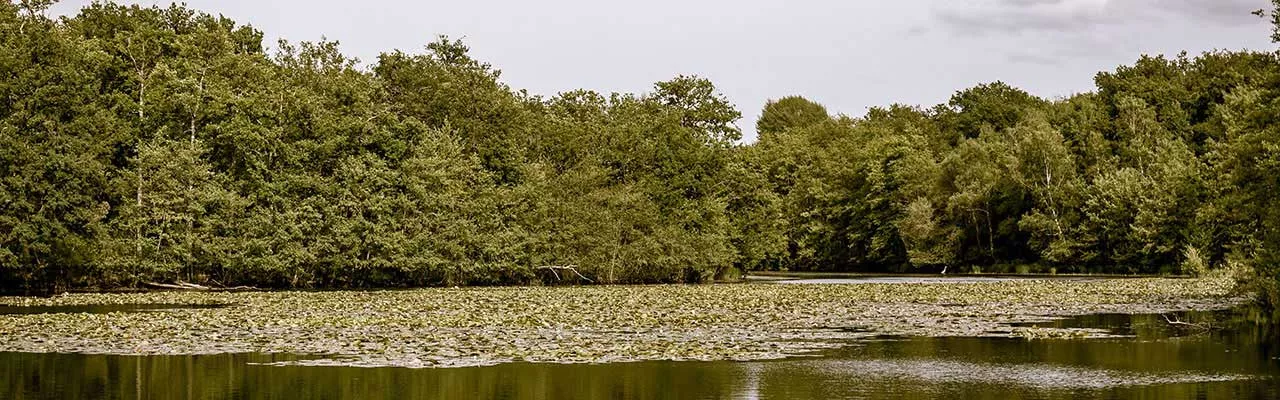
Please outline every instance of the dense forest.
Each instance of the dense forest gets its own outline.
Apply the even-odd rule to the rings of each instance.
[[[859,117],[836,115],[803,97],[785,97],[765,105],[755,144],[741,144],[740,114],[706,79],[681,75],[639,94],[575,91],[544,97],[507,87],[493,66],[472,58],[462,42],[441,38],[417,52],[389,51],[366,65],[343,55],[336,42],[280,43],[268,52],[260,30],[176,4],[166,8],[94,3],[73,17],[51,19],[43,12],[52,0],[0,2],[0,289],[17,291],[126,287],[149,281],[286,288],[525,284],[557,280],[544,266],[572,266],[596,283],[701,282],[753,270],[1156,273],[1200,274],[1222,269],[1251,275],[1276,304],[1280,271],[1280,60],[1271,52],[1212,52],[1197,56],[1147,57],[1096,76],[1096,91],[1055,99],[1043,99],[999,81],[961,90],[943,105],[878,107]]]

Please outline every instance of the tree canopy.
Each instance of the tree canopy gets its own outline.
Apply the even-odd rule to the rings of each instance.
[[[679,75],[643,93],[600,93],[579,89],[544,98],[506,86],[498,69],[472,56],[464,42],[441,37],[417,51],[390,50],[367,67],[344,55],[336,42],[282,43],[267,53],[261,32],[235,21],[186,8],[94,3],[72,17],[52,20],[40,12],[49,0],[0,4],[0,289],[38,291],[176,281],[289,288],[551,283],[567,278],[543,267],[572,266],[593,283],[702,282],[739,270],[900,271],[954,269],[1016,272],[1202,273],[1214,269],[1254,267],[1267,300],[1279,304],[1280,258],[1280,116],[1274,113],[1280,62],[1269,52],[1212,52],[1196,56],[1150,56],[1095,76],[1096,91],[1047,100],[1002,82],[976,85],[935,106],[888,105],[859,116],[831,115],[823,105],[795,95],[768,102],[756,124],[759,141],[742,144],[738,110],[705,78]]]

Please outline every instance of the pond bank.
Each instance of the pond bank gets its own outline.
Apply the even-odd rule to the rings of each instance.
[[[518,362],[593,363],[650,360],[747,360],[783,358],[841,346],[852,340],[884,335],[931,337],[1107,337],[1110,333],[1043,326],[1031,332],[1015,324],[1097,313],[1153,313],[1230,308],[1243,300],[1231,296],[1232,283],[1224,279],[1023,280],[941,284],[924,283],[805,285],[762,284],[501,288],[447,288],[398,291],[336,292],[77,294],[48,298],[0,297],[0,306],[46,306],[150,304],[229,305],[221,308],[171,308],[161,312],[54,313],[0,315],[0,351],[145,355],[240,353],[280,353],[321,355],[325,358],[290,361],[300,364],[421,367],[455,367]]]

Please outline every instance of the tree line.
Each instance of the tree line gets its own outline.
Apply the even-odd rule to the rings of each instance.
[[[50,19],[42,13],[52,0],[0,4],[0,287],[14,292],[131,286],[150,281],[291,288],[527,284],[563,278],[538,267],[571,265],[595,283],[703,282],[749,270],[1094,272],[1199,274],[1218,269],[1253,269],[1274,290],[1280,234],[1280,134],[1275,127],[1280,65],[1274,53],[1218,51],[1197,56],[1149,57],[1096,76],[1097,91],[1048,100],[1000,82],[968,88],[936,107],[893,105],[856,117],[832,115],[821,105],[800,97],[785,97],[764,106],[756,143],[740,144],[739,113],[707,79],[681,75],[639,94],[573,91],[545,97],[509,88],[494,67],[472,57],[464,43],[441,37],[419,52],[384,52],[368,68],[341,53],[336,42],[280,43],[268,52],[260,30],[183,6],[149,7],[94,3],[72,17]]]

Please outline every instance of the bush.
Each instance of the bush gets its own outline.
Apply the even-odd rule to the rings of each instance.
[[[1209,272],[1209,262],[1206,255],[1197,247],[1190,245],[1186,245],[1182,253],[1183,260],[1180,266],[1180,270],[1181,274],[1198,277],[1203,276]]]

